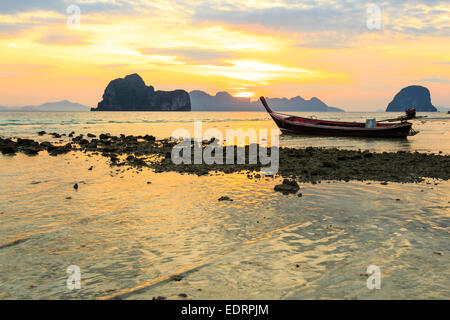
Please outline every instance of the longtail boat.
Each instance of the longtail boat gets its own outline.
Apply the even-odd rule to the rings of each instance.
[[[407,136],[414,135],[418,133],[412,129],[412,123],[405,121],[415,116],[415,112],[409,111],[406,116],[394,119],[384,120],[386,121],[398,120],[402,122],[392,123],[387,123],[373,122],[368,127],[367,123],[353,122],[331,121],[300,117],[272,111],[268,105],[264,97],[260,97],[261,102],[269,114],[283,133],[307,135],[330,136],[363,137],[388,138],[406,138]]]

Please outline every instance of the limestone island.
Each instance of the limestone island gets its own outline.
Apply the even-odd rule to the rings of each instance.
[[[131,74],[123,78],[119,78],[111,81],[106,88],[103,95],[103,100],[99,102],[97,108],[92,108],[91,111],[191,111],[191,106],[189,94],[185,90],[165,91],[155,91],[154,86],[147,86],[141,77],[137,74]]]

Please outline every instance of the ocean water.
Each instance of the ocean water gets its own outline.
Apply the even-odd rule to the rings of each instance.
[[[21,154],[0,157],[0,299],[149,299],[160,296],[178,300],[181,292],[191,299],[450,299],[450,185],[449,181],[431,180],[414,184],[324,181],[319,184],[300,184],[303,197],[285,196],[272,190],[281,178],[248,179],[244,174],[222,174],[200,177],[175,173],[156,173],[146,167],[141,170],[110,167],[107,158],[78,152],[52,157],[43,152],[32,157]],[[0,113],[0,137],[28,137],[41,140],[58,141],[48,136],[37,137],[37,131],[71,133],[152,134],[159,138],[170,137],[175,129],[193,129],[193,120],[201,120],[204,129],[269,129],[276,128],[266,113],[200,113]],[[368,149],[381,152],[403,150],[450,154],[450,120],[447,114],[426,114],[429,121],[414,121],[414,128],[422,133],[404,140],[383,140],[281,136],[280,145],[293,147],[316,146],[350,149]],[[328,113],[315,115],[329,119],[358,121],[367,118],[390,118],[398,114]],[[67,289],[67,267],[77,265],[81,272],[81,289]],[[367,267],[377,265],[381,272],[381,289],[367,289]],[[229,196],[234,202],[216,200],[222,196]],[[171,281],[173,275],[183,275],[182,281]],[[73,187],[74,182],[80,184],[77,192]]]
[[[216,128],[225,134],[225,129],[278,129],[266,112],[73,112],[69,113],[61,112],[0,112],[0,136],[10,137],[14,136],[36,138],[36,132],[43,130],[48,132],[69,133],[73,131],[84,134],[89,133],[98,134],[108,132],[115,135],[124,134],[144,135],[151,134],[159,138],[166,138],[171,136],[176,129],[186,129],[193,134],[193,121],[201,121],[203,129]],[[367,149],[375,151],[396,151],[400,150],[409,151],[450,153],[450,115],[443,113],[417,113],[428,118],[414,121],[413,128],[421,133],[406,140],[388,140],[317,137],[304,137],[284,135],[280,139],[280,145],[292,147],[314,146],[319,147],[337,147],[349,149]],[[366,118],[374,118],[378,120],[399,117],[402,113],[319,113],[305,112],[292,114],[307,117],[315,116],[329,120],[365,122]]]

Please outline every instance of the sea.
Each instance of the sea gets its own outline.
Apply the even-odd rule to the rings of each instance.
[[[148,168],[139,169],[110,167],[108,158],[76,151],[54,157],[42,151],[36,157],[22,154],[0,156],[0,299],[149,299],[160,297],[171,299],[450,299],[450,182],[437,179],[416,183],[394,183],[382,184],[378,181],[323,181],[317,184],[300,183],[301,197],[274,192],[274,187],[282,177],[250,178],[240,173],[200,176],[170,172],[156,173]],[[0,112],[0,137],[30,138],[41,141],[64,142],[47,135],[37,136],[39,131],[50,133],[153,135],[159,139],[173,137],[177,129],[193,132],[194,122],[201,122],[203,130],[213,128],[225,133],[227,129],[277,129],[270,116],[261,112]],[[279,142],[282,147],[303,148],[307,146],[385,152],[408,151],[450,155],[450,115],[442,113],[418,113],[423,118],[413,121],[413,128],[421,133],[404,140],[387,140],[280,135]],[[400,113],[296,113],[302,116],[333,120],[364,121],[371,118],[386,119],[398,117]],[[229,196],[234,201],[217,201],[222,196]]]

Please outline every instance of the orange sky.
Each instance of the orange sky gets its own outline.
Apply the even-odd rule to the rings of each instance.
[[[44,0],[7,4],[0,12],[0,106],[36,104],[65,99],[92,106],[96,105],[109,81],[136,72],[157,89],[203,90],[211,94],[221,91],[227,91],[236,96],[250,97],[267,96],[290,97],[299,95],[305,98],[318,97],[329,105],[343,108],[348,111],[365,111],[385,108],[387,104],[402,87],[414,84],[424,85],[430,89],[433,105],[450,107],[450,7],[446,1],[409,1],[405,3],[386,1],[380,7],[381,29],[369,29],[366,19],[375,17],[367,13],[368,4],[360,1],[338,1],[331,3],[323,1],[209,1],[193,0],[181,1],[157,0],[153,1],[101,0],[84,0],[76,2],[81,10],[80,29],[68,28],[67,19],[72,17],[67,12],[68,2],[63,0]]]

